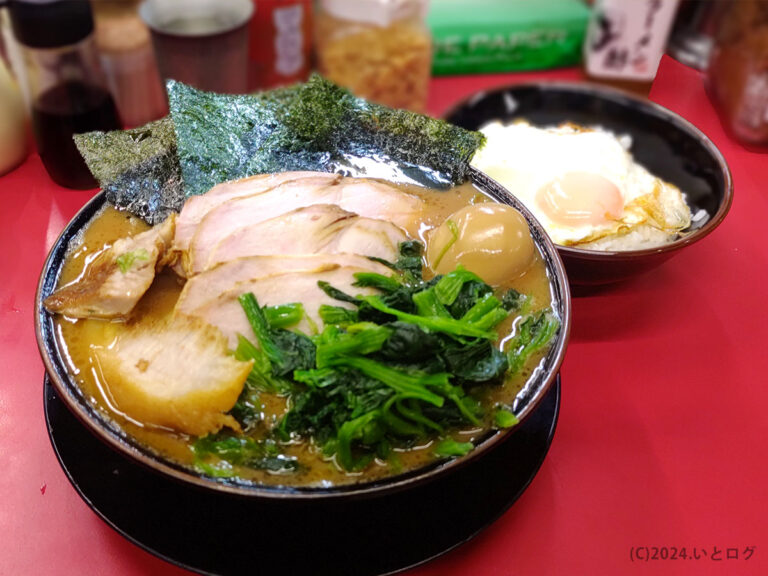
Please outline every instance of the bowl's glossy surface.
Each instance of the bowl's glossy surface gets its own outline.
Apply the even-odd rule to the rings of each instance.
[[[505,122],[524,119],[535,125],[548,126],[569,122],[586,126],[599,126],[619,134],[629,134],[632,139],[631,152],[636,160],[655,175],[678,186],[684,193],[693,215],[702,210],[706,216],[697,221],[674,242],[658,248],[618,252],[608,252],[558,246],[570,283],[582,285],[598,285],[619,281],[654,268],[687,246],[701,239],[717,227],[727,214],[732,201],[733,187],[730,172],[722,155],[710,140],[694,126],[674,113],[647,100],[613,89],[588,84],[538,83],[516,85],[478,93],[458,104],[443,116],[446,120],[462,127],[475,130],[494,120]]]
[[[460,467],[471,465],[482,454],[503,442],[514,432],[515,428],[489,433],[467,457],[455,460],[441,461],[417,470],[377,481],[332,487],[296,487],[268,486],[240,480],[217,479],[165,459],[124,432],[122,428],[91,403],[73,380],[56,338],[53,317],[42,307],[42,301],[55,289],[62,266],[71,244],[76,241],[80,232],[106,202],[102,192],[88,203],[67,226],[52,248],[43,269],[37,291],[35,316],[38,345],[48,374],[59,398],[90,430],[114,449],[164,475],[207,489],[250,497],[288,499],[319,499],[350,496],[372,496],[412,487],[441,477]],[[555,247],[528,210],[496,183],[480,172],[472,170],[471,179],[476,186],[498,201],[515,206],[527,218],[532,236],[542,255],[551,282],[552,306],[562,323],[560,330],[541,367],[518,394],[513,409],[521,421],[533,411],[555,381],[563,359],[570,329],[571,308],[569,291],[562,262]]]

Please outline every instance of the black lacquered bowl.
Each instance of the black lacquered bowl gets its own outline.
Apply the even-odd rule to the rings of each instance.
[[[42,301],[55,289],[63,262],[73,241],[105,203],[104,194],[99,194],[80,211],[64,230],[52,248],[42,272],[36,297],[36,331],[40,352],[50,379],[60,398],[79,419],[95,434],[115,449],[163,474],[210,489],[245,495],[272,498],[311,498],[357,496],[406,488],[410,486],[450,472],[451,470],[471,463],[474,457],[502,442],[514,430],[490,433],[467,458],[437,462],[422,469],[383,480],[329,488],[308,487],[304,488],[267,486],[244,481],[216,479],[169,461],[133,439],[115,422],[91,404],[71,377],[55,336],[53,317],[42,307]],[[555,379],[563,359],[570,327],[570,296],[562,263],[554,246],[530,213],[504,189],[480,172],[472,170],[471,179],[476,186],[497,201],[513,205],[521,211],[528,221],[533,238],[542,255],[551,283],[554,310],[562,320],[561,328],[541,368],[517,396],[513,408],[519,419],[524,420],[536,407]]]
[[[524,119],[537,126],[550,126],[568,122],[586,126],[598,126],[616,133],[632,136],[632,156],[653,174],[677,186],[684,192],[693,215],[702,210],[705,217],[695,221],[675,242],[656,248],[628,251],[601,251],[561,246],[557,246],[571,283],[582,285],[600,285],[622,280],[654,268],[688,246],[702,239],[718,226],[729,211],[733,194],[733,184],[727,163],[718,149],[700,130],[676,114],[652,102],[621,91],[589,84],[549,83],[515,85],[477,93],[450,109],[443,117],[448,121],[464,128],[476,130],[495,119],[504,123]]]

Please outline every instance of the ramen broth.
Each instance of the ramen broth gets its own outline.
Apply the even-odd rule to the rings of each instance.
[[[149,290],[139,302],[129,321],[86,319],[77,320],[57,315],[55,319],[56,330],[64,359],[68,364],[73,377],[89,401],[141,443],[164,457],[182,464],[194,464],[193,437],[133,420],[121,411],[112,399],[108,382],[101,375],[95,351],[113,344],[118,336],[129,326],[156,323],[171,314],[184,282],[169,270],[159,273]],[[293,441],[280,445],[285,456],[296,457],[302,466],[295,472],[277,474],[238,466],[236,473],[241,478],[267,484],[328,486],[375,479],[420,467],[436,459],[431,450],[435,440],[425,440],[407,449],[395,449],[395,465],[377,460],[361,472],[352,473],[341,470],[332,460],[324,458],[320,448],[307,441]],[[105,246],[122,237],[136,234],[149,228],[145,222],[107,206],[91,222],[71,249],[62,268],[59,284],[63,285],[76,279]],[[420,187],[401,185],[401,189],[424,199],[428,207],[428,216],[408,231],[410,236],[425,241],[428,231],[439,225],[452,213],[468,204],[492,201],[468,183],[446,191],[432,191]],[[532,297],[532,312],[551,305],[550,281],[541,257],[538,253],[535,261],[524,275],[499,289],[513,288]],[[499,403],[511,406],[516,395],[539,364],[544,352],[540,353],[526,364],[526,368],[499,386],[488,387],[480,392],[481,401],[487,408]],[[260,399],[264,406],[263,413],[272,415],[266,423],[277,422],[287,407],[286,398],[261,392]],[[482,437],[492,426],[493,410],[487,409],[482,428],[473,426],[454,431],[453,437],[460,442],[472,441]],[[499,346],[514,331],[515,315],[511,314],[499,327]]]

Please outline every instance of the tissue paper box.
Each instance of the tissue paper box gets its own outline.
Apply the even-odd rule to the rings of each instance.
[[[574,65],[580,61],[583,43],[591,9],[579,0],[431,0],[428,22],[432,32],[434,49],[433,75],[484,73],[551,68]]]

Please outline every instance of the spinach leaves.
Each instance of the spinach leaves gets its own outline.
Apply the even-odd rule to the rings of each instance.
[[[313,337],[285,329],[302,318],[303,310],[298,303],[270,308],[261,306],[252,293],[241,295],[240,301],[258,342],[241,337],[235,356],[255,360],[252,372],[237,404],[231,413],[247,432],[258,427],[259,394],[269,393],[289,397],[288,407],[263,440],[222,434],[201,439],[195,453],[210,467],[210,455],[233,465],[285,471],[296,463],[273,451],[284,442],[309,438],[346,471],[362,470],[375,458],[387,460],[395,448],[404,448],[436,438],[432,453],[439,457],[459,457],[472,450],[472,443],[458,441],[451,433],[458,427],[489,425],[501,428],[513,427],[518,421],[508,406],[482,407],[478,391],[485,387],[502,385],[507,374],[519,373],[532,355],[545,348],[559,329],[558,319],[549,309],[530,314],[530,298],[513,290],[498,295],[476,275],[460,267],[451,273],[425,281],[421,275],[421,244],[413,242],[401,244],[401,256],[396,263],[386,263],[394,272],[389,276],[372,273],[356,274],[356,286],[376,288],[377,295],[351,295],[322,282],[318,286],[340,304],[336,306],[323,305],[319,311],[325,327]],[[521,316],[504,352],[498,344],[497,326],[512,313]]]

